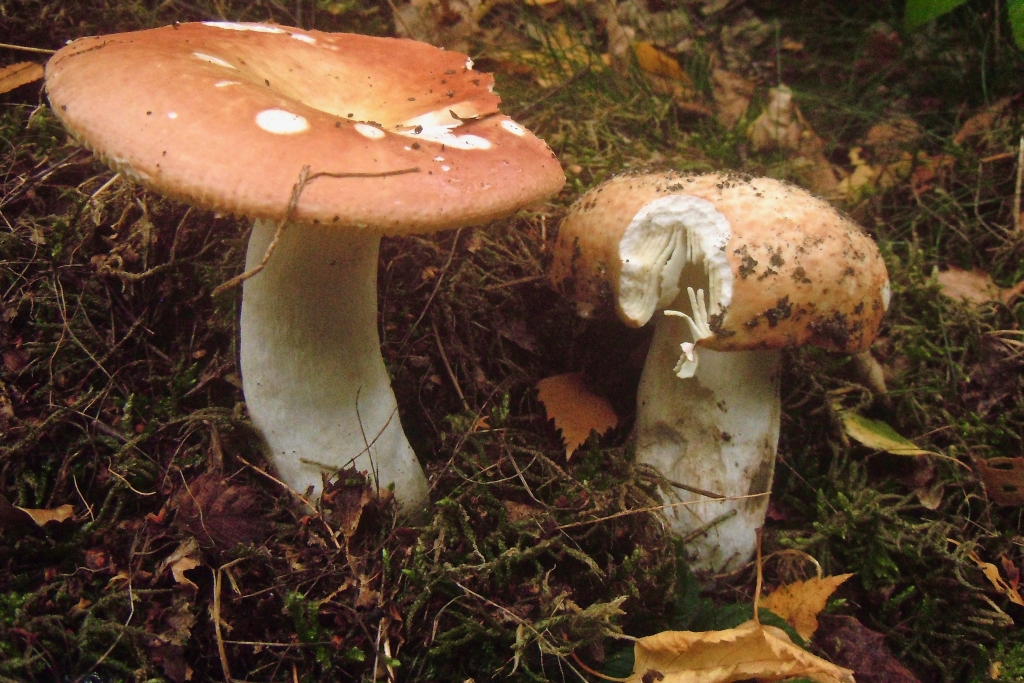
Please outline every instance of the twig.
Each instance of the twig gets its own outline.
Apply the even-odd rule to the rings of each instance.
[[[1017,173],[1014,200],[1013,209],[1013,224],[1016,232],[1022,231],[1021,220],[1021,203],[1022,181],[1024,181],[1024,136],[1020,137],[1019,147],[1017,161]]]
[[[0,43],[0,48],[10,49],[41,54],[54,54],[56,50],[47,49],[16,45],[14,44]]]
[[[443,348],[436,324],[432,317],[431,324],[435,341],[442,361],[451,382],[462,404],[464,409],[467,413],[472,411],[462,391],[455,375],[450,365]]]
[[[725,495],[716,493],[695,487],[673,480],[665,479],[667,483],[676,488],[712,499],[719,500],[727,499]]]
[[[541,274],[524,277],[496,284],[483,287],[483,291],[492,291],[545,279],[548,276],[542,274]]]
[[[757,528],[756,532],[756,582],[753,609],[753,620],[758,626],[760,625],[759,616],[759,605],[762,588],[763,579],[762,560],[762,528]]]
[[[624,683],[630,679],[628,678],[618,678],[605,675],[591,668],[582,661],[574,651],[569,653],[578,666],[579,666],[586,672],[601,679],[618,683]]]
[[[212,291],[211,296],[216,296],[243,283],[263,270],[268,262],[287,226],[294,215],[300,197],[307,184],[315,179],[323,177],[336,178],[376,178],[393,176],[420,172],[420,167],[413,167],[383,172],[320,172],[309,175],[310,166],[305,164],[300,171],[297,182],[293,186],[291,196],[285,214],[279,222],[272,239],[258,265],[227,281],[218,286]]]
[[[224,641],[222,637],[221,628],[221,621],[220,598],[222,582],[222,572],[227,569],[242,561],[247,558],[238,558],[226,564],[219,567],[213,572],[214,576],[214,593],[213,598],[212,613],[215,629],[215,633],[220,661],[226,683],[232,683],[234,679],[231,674]]]
[[[689,543],[703,535],[716,526],[738,514],[737,510],[733,509],[726,512],[716,517],[706,524],[684,536],[682,540],[683,544]]]

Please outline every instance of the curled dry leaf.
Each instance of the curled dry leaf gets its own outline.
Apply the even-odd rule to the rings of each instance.
[[[1010,600],[1013,604],[1024,607],[1024,600],[1019,593],[1016,587],[1007,582],[1000,573],[998,568],[993,564],[982,560],[978,554],[972,550],[966,554],[978,567],[996,590]]]
[[[62,522],[74,516],[74,509],[72,505],[66,504],[53,509],[37,509],[27,508],[11,505],[4,496],[0,496],[0,530],[22,528],[31,528],[33,524],[36,526],[41,527],[51,522]]]
[[[604,397],[594,394],[587,385],[584,373],[568,373],[542,379],[537,384],[539,400],[544,404],[548,418],[554,420],[556,428],[561,431],[566,448],[567,459],[589,437],[591,430],[601,434],[618,425],[618,417],[611,405]]]
[[[825,145],[809,126],[793,99],[793,92],[785,85],[769,90],[769,104],[747,130],[747,136],[755,150],[777,149],[794,153],[790,160],[796,172],[803,177],[809,189],[820,194],[829,194],[834,192],[838,184],[835,172],[824,153]]]
[[[0,94],[8,92],[16,88],[43,78],[44,74],[44,70],[42,66],[33,62],[21,62],[0,68]]]
[[[717,120],[724,128],[731,129],[741,120],[746,113],[755,91],[755,83],[736,74],[722,69],[714,69],[712,73],[713,96]]]
[[[767,596],[761,599],[760,605],[770,610],[782,618],[794,628],[800,636],[806,640],[810,639],[818,627],[817,615],[824,609],[828,599],[839,586],[854,574],[847,574],[812,579],[792,583],[780,587]]]
[[[195,538],[191,537],[179,544],[178,548],[160,564],[157,575],[161,574],[169,567],[176,583],[185,586],[197,591],[199,587],[185,575],[185,572],[201,565],[199,545]]]
[[[1024,293],[1024,281],[1019,282],[1015,286],[1003,289],[996,285],[989,274],[979,269],[965,270],[951,266],[948,270],[936,272],[934,277],[940,288],[942,294],[956,300],[966,300],[971,303],[979,305],[992,301],[996,301],[1008,304],[1018,296]]]
[[[732,629],[706,632],[669,631],[638,639],[635,645],[634,670],[627,683],[730,683],[754,678],[776,680],[794,677],[806,677],[818,683],[854,683],[853,672],[830,663],[794,645],[781,629],[748,621]]]
[[[1024,505],[1024,458],[1004,458],[974,459],[975,471],[982,482],[990,498],[997,504],[1019,506]]]

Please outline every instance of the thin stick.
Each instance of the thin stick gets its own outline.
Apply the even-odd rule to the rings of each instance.
[[[444,366],[451,382],[462,404],[464,409],[467,413],[472,411],[462,391],[455,375],[450,365],[443,348],[441,342],[436,324],[432,316],[431,324],[436,344]]]
[[[1019,147],[1017,161],[1017,174],[1013,208],[1014,212],[1013,219],[1013,223],[1014,227],[1017,232],[1021,232],[1021,203],[1022,181],[1024,178],[1024,136],[1020,137]]]
[[[278,224],[273,237],[258,265],[227,281],[218,286],[212,291],[211,296],[216,296],[243,283],[263,270],[277,246],[280,239],[295,213],[300,196],[308,183],[320,177],[339,178],[373,178],[393,176],[419,172],[419,167],[412,167],[393,171],[379,172],[357,172],[351,173],[337,172],[320,172],[309,175],[310,165],[304,165],[299,173],[298,179],[293,188],[287,209],[284,216]]]
[[[220,661],[226,683],[232,683],[234,680],[230,672],[225,645],[221,631],[220,604],[220,598],[222,582],[222,572],[246,558],[238,558],[218,568],[214,572],[214,592],[212,609],[212,613],[215,629],[215,633]]]
[[[665,481],[674,487],[699,495],[718,500],[722,500],[727,499],[725,495],[716,493],[678,482],[674,480],[665,479]]]
[[[482,288],[485,291],[493,291],[522,284],[538,281],[546,278],[548,276],[541,274],[524,277],[492,285],[489,285]]]
[[[4,43],[0,43],[0,48],[3,48],[43,54],[54,54],[56,50],[37,48]]]
[[[624,683],[630,679],[628,678],[622,678],[610,677],[599,672],[591,668],[582,661],[574,651],[570,652],[570,656],[576,663],[579,666],[586,672],[601,679],[618,683]]]
[[[753,610],[753,619],[756,625],[760,626],[759,615],[759,604],[762,588],[763,575],[762,568],[762,528],[757,528],[756,533],[756,583]]]
[[[691,532],[683,537],[682,542],[685,544],[689,543],[703,535],[718,525],[738,514],[737,510],[733,509],[726,512],[716,517],[706,524]]]

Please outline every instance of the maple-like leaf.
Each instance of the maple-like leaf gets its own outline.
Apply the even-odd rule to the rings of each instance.
[[[817,616],[825,606],[828,599],[837,588],[854,574],[838,575],[795,582],[780,587],[759,601],[761,606],[770,610],[790,624],[803,639],[809,640],[818,627]]]
[[[830,663],[793,644],[783,630],[750,620],[732,629],[706,632],[668,631],[638,639],[635,645],[634,671],[626,683],[730,683],[754,678],[775,680],[803,676],[819,683],[854,683],[853,672]]]
[[[556,428],[561,431],[566,448],[567,459],[589,436],[591,431],[596,431],[599,435],[618,425],[618,417],[608,400],[591,392],[587,384],[585,374],[576,372],[553,376],[540,380],[537,384],[539,401],[544,404],[548,418],[554,420]]]

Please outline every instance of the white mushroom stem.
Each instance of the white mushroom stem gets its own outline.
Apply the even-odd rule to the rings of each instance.
[[[652,466],[671,481],[725,496],[721,501],[680,489],[678,498],[666,497],[668,522],[679,535],[691,539],[686,548],[695,555],[695,567],[720,572],[736,568],[752,556],[756,548],[756,529],[763,525],[771,487],[780,426],[779,351],[724,352],[700,349],[700,362],[686,354],[701,337],[710,336],[702,291],[697,298],[689,289],[693,318],[682,313],[657,317],[654,336],[638,389],[637,459]]]
[[[264,270],[244,282],[241,321],[241,366],[245,398],[252,420],[267,442],[271,458],[281,479],[300,494],[312,486],[315,495],[320,492],[323,473],[330,475],[349,466],[369,472],[380,487],[394,485],[395,496],[403,508],[409,510],[427,499],[427,479],[402,430],[395,399],[380,351],[377,327],[376,277],[380,235],[369,231],[351,231],[316,225],[289,223]],[[276,221],[256,220],[248,246],[247,269],[255,267],[263,258],[277,228]]]

